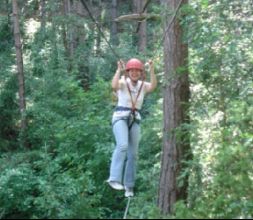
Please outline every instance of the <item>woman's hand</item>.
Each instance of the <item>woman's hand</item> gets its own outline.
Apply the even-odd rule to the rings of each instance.
[[[149,60],[148,63],[150,67],[150,71],[153,72],[154,72],[154,64],[153,60]]]
[[[154,64],[153,60],[148,60],[150,61],[146,62],[145,67],[148,68],[148,71],[151,71],[149,72],[154,73]]]
[[[149,93],[153,91],[154,91],[154,90],[157,86],[157,79],[155,73],[155,69],[153,60],[149,60],[146,64],[150,65],[149,66],[150,74],[151,81],[149,85],[147,85],[146,90],[147,93]]]
[[[118,62],[118,67],[117,71],[121,72],[120,73],[125,69],[125,65],[124,61],[120,60]]]
[[[117,63],[118,67],[116,72],[113,78],[112,83],[112,87],[114,91],[116,91],[120,89],[121,87],[120,83],[120,79],[122,71],[126,70],[125,69],[125,63],[121,60],[120,59]]]

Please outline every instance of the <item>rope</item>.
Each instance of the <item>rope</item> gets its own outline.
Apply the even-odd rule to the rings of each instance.
[[[113,48],[110,43],[107,39],[104,33],[103,32],[101,27],[94,17],[89,9],[89,8],[85,2],[85,0],[81,0],[81,4],[82,3],[84,7],[87,11],[89,15],[92,20],[96,25],[98,29],[105,41],[108,45],[111,50],[116,58],[118,59],[116,60],[120,60],[120,57]]]
[[[131,197],[128,197],[128,201],[125,211],[123,219],[127,219],[127,216],[130,205],[131,199]]]
[[[158,46],[157,49],[156,49],[154,54],[156,54],[156,51],[157,53],[160,46],[161,46],[164,41],[167,34],[171,27],[171,26],[173,23],[179,10],[181,5],[183,1],[184,0],[180,0],[180,1],[171,20],[168,25],[167,28],[164,33],[163,37]]]
[[[147,7],[151,1],[152,0],[148,0],[145,5],[142,11],[143,14],[147,8]]]

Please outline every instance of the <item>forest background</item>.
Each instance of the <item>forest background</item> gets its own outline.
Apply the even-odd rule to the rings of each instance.
[[[17,76],[15,41],[14,24],[13,0],[2,0],[0,7],[0,218],[119,218],[123,216],[126,203],[122,193],[113,191],[106,185],[111,155],[114,148],[114,141],[111,128],[111,118],[114,106],[110,84],[118,59],[109,47],[97,26],[91,18],[81,1],[73,0],[32,0],[18,1],[19,20],[23,60],[25,89],[24,96],[26,104],[24,113],[20,107],[20,82]],[[178,199],[169,213],[165,214],[158,208],[159,186],[164,131],[163,126],[163,106],[165,81],[163,37],[166,32],[164,24],[167,17],[176,12],[162,5],[167,1],[150,0],[146,10],[151,16],[141,24],[135,20],[113,21],[117,16],[141,12],[139,3],[148,1],[102,0],[85,1],[99,24],[105,36],[121,59],[126,61],[133,56],[146,61],[152,58],[155,63],[159,85],[155,93],[147,97],[144,105],[136,196],[131,203],[128,218],[253,218],[253,79],[253,33],[252,29],[253,15],[253,0],[191,0],[182,6],[176,16],[184,31],[181,40],[189,46],[188,65],[191,96],[189,102],[190,123],[184,125],[190,135],[192,158],[182,162],[188,165],[180,173],[177,179],[177,185],[183,185],[183,180],[188,176],[187,200]]]

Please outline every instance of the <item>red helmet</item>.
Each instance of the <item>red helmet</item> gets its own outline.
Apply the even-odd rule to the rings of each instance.
[[[126,71],[129,71],[131,69],[137,69],[142,71],[144,70],[144,66],[142,62],[139,60],[135,58],[133,58],[129,60],[126,65]]]

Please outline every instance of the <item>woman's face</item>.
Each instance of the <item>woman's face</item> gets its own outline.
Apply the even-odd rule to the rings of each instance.
[[[129,76],[132,81],[136,82],[141,78],[142,72],[141,70],[137,69],[130,69],[129,72]]]

